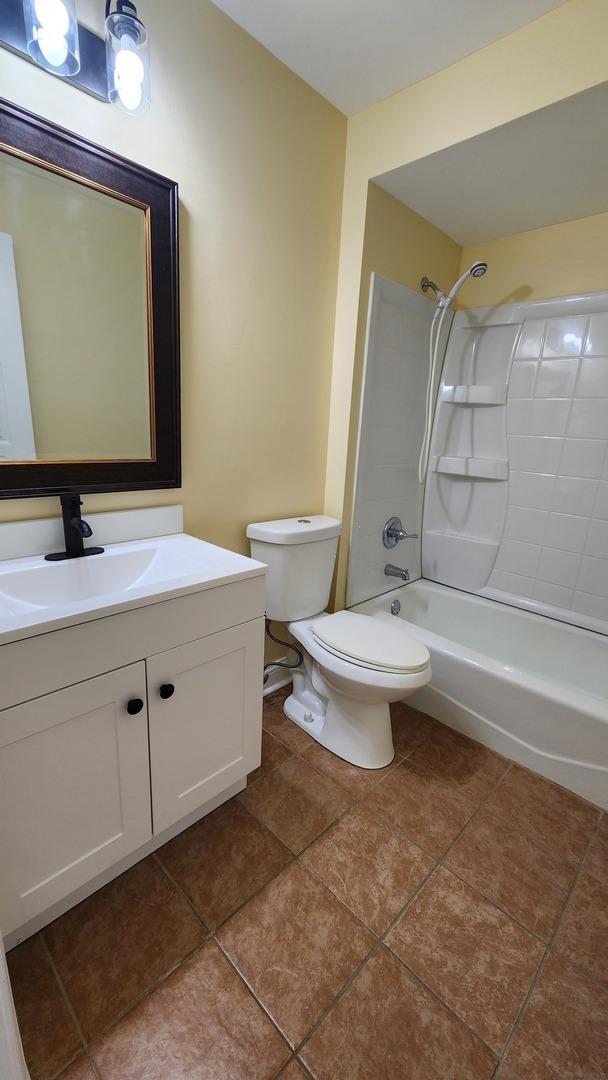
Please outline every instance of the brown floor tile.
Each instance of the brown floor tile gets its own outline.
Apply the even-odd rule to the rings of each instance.
[[[300,1056],[316,1080],[491,1080],[497,1060],[484,1045],[382,946],[369,960],[302,1049]]]
[[[137,998],[165,974],[203,939],[204,931],[185,899],[178,892],[152,857],[142,861],[45,928],[44,935],[77,1016],[87,1037],[100,1032]]]
[[[602,983],[608,990],[608,886],[592,877],[588,873],[584,873],[577,882],[560,923],[555,940],[555,949],[573,964],[581,968],[591,977]]]
[[[326,828],[349,805],[349,798],[342,788],[310,766],[301,757],[293,757],[239,795],[238,800],[295,852],[300,851]]]
[[[560,957],[554,954],[549,957],[518,1026],[507,1056],[507,1062],[523,1080],[605,1080],[608,1076],[608,993],[571,967]]]
[[[113,1028],[92,1050],[95,1061],[104,1080],[244,1080],[271,1080],[289,1056],[289,1050],[214,942],[209,942]]]
[[[440,725],[411,755],[412,762],[422,765],[435,775],[453,784],[461,793],[478,802],[485,798],[510,766],[510,762],[498,754],[448,727]]]
[[[263,729],[262,734],[261,757],[261,762],[260,766],[248,775],[248,784],[253,783],[273,770],[273,769],[291,756],[293,752],[283,743],[267,731]]]
[[[490,795],[486,804],[487,809],[519,826],[562,856],[578,862],[582,857],[599,818],[599,810],[574,794],[515,764],[505,778]]]
[[[502,1063],[497,1073],[495,1080],[522,1080],[517,1073],[507,1064]]]
[[[302,754],[303,759],[336,782],[353,796],[356,797],[363,793],[389,773],[398,763],[400,759],[397,755],[389,765],[381,769],[373,770],[360,768],[345,761],[324,748],[314,741]]]
[[[439,867],[387,936],[387,945],[452,1009],[489,1045],[498,1053],[502,1051],[544,952],[544,945],[483,897],[444,868]]]
[[[82,1043],[72,1019],[40,937],[36,935],[6,954],[12,990],[25,1056],[32,1080],[50,1080],[82,1050]]]
[[[398,702],[390,705],[391,721],[394,747],[397,756],[407,756],[418,746],[428,738],[441,726],[438,721],[404,702]]]
[[[590,848],[587,863],[587,870],[596,878],[608,884],[608,813],[604,812],[599,828]]]
[[[368,805],[382,814],[396,827],[405,833],[408,838],[434,855],[440,857],[475,811],[476,805],[443,780],[405,759],[380,782],[364,800]]]
[[[575,867],[543,847],[506,821],[487,813],[483,807],[467,826],[445,858],[445,863],[475,888],[545,940],[549,939],[564,904],[575,873]]]
[[[341,988],[372,945],[374,938],[303,866],[293,863],[220,929],[218,936],[222,946],[261,1002],[293,1046],[297,1045]]]
[[[95,1074],[89,1060],[85,1057],[81,1057],[63,1072],[57,1080],[96,1080]]]
[[[231,800],[195,824],[162,847],[157,853],[163,864],[188,897],[208,927],[215,927],[231,914],[282,869],[294,855],[283,844],[236,800]]]
[[[313,742],[312,737],[301,728],[286,717],[283,711],[283,704],[286,698],[291,692],[291,686],[286,690],[282,690],[264,699],[262,724],[264,729],[277,738],[295,753],[302,750]]]
[[[381,935],[433,866],[433,859],[401,835],[397,833],[367,807],[359,805],[348,812],[302,854],[302,860],[374,933]]]

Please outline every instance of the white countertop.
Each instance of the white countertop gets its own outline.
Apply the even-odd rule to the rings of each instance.
[[[217,587],[247,578],[264,575],[267,567],[262,563],[180,532],[170,535],[107,545],[103,554],[58,562],[47,562],[42,555],[0,562],[0,645],[176,597]]]

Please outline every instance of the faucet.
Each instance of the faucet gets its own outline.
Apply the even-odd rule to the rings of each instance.
[[[85,548],[82,539],[92,537],[92,530],[89,524],[81,518],[80,508],[82,504],[79,494],[66,494],[60,496],[62,512],[65,546],[65,551],[47,554],[44,558],[48,561],[59,561],[87,556],[102,553],[104,549],[100,547]]]
[[[399,578],[404,582],[408,582],[410,578],[409,569],[405,569],[389,563],[385,565],[384,570],[386,576]]]
[[[402,523],[399,517],[390,517],[383,527],[382,536],[384,546],[389,549],[394,548],[401,540],[408,539],[419,539],[418,534],[414,533],[409,533],[402,527]]]

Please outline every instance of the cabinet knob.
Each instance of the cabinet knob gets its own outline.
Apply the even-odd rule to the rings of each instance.
[[[143,699],[139,698],[134,698],[129,700],[127,704],[126,709],[129,715],[135,715],[142,711],[144,707],[144,703]]]
[[[160,686],[159,692],[161,699],[168,699],[174,694],[175,688],[174,684],[170,683],[165,683]]]

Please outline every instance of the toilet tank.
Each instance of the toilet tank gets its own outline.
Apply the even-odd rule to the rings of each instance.
[[[328,601],[341,526],[339,521],[323,515],[315,515],[307,517],[292,518],[249,524],[246,535],[250,539],[251,557],[268,565],[266,612],[267,618],[284,622],[298,621],[323,611]]]

